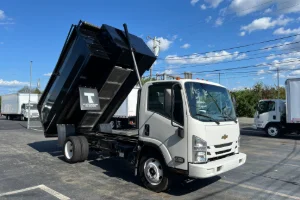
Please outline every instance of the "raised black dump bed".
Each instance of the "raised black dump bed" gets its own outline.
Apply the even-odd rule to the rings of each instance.
[[[80,21],[78,25],[72,25],[69,33],[55,68],[41,97],[38,104],[38,108],[46,137],[57,137],[57,124],[74,124],[77,132],[82,133],[96,131],[98,124],[107,123],[114,114],[133,88],[137,83],[138,79],[135,71],[130,49],[128,45],[126,36],[124,32],[120,30],[105,24],[99,27]],[[156,59],[154,55],[142,39],[134,35],[128,34],[134,51],[137,64],[140,75],[150,68]],[[81,110],[79,90],[80,87],[97,89],[100,103],[100,110]]]

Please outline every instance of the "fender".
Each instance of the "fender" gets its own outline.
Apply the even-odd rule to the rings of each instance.
[[[143,147],[141,150],[142,152],[143,148],[148,147],[152,147],[159,151],[164,158],[166,165],[170,167],[174,167],[173,166],[172,158],[168,150],[164,144],[160,141],[152,138],[145,137],[141,137],[138,139],[144,143]]]

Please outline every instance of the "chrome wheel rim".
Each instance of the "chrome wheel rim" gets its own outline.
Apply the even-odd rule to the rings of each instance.
[[[69,142],[66,142],[65,147],[65,156],[66,154],[67,159],[71,159],[73,156],[73,145],[71,141],[67,141]]]
[[[163,169],[161,164],[158,160],[153,158],[150,158],[145,162],[144,167],[144,173],[146,178],[149,183],[153,185],[157,185],[160,184],[163,178]]]
[[[278,133],[278,129],[275,127],[269,127],[268,130],[268,134],[271,136],[276,136]]]

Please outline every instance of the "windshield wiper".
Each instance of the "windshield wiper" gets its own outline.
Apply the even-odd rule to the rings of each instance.
[[[203,114],[199,113],[198,115],[198,113],[195,115],[200,116],[201,116],[211,119],[211,121],[213,121],[217,124],[219,125],[221,123],[219,121],[210,116]]]
[[[222,114],[221,117],[230,119],[231,120],[235,122],[236,124],[237,122],[238,121],[234,118],[228,115],[226,115]]]

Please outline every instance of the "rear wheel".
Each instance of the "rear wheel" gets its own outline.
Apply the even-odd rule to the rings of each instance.
[[[9,114],[7,117],[7,120],[11,120],[11,116]]]
[[[139,175],[142,182],[145,187],[155,192],[161,192],[167,190],[170,185],[170,180],[167,167],[166,166],[163,159],[159,155],[155,154],[147,154],[143,156],[142,155],[139,166]]]
[[[21,121],[25,121],[25,117],[23,116],[21,116]]]
[[[88,159],[89,151],[89,144],[87,139],[85,138],[87,137],[82,136],[78,136],[79,139],[81,144],[81,156],[80,161],[84,161]]]
[[[80,161],[81,159],[81,143],[79,137],[73,136],[71,136],[67,138],[64,144],[64,156],[66,161],[70,163],[75,163]]]
[[[280,128],[279,130],[278,126],[274,125],[271,125],[267,127],[266,132],[268,136],[273,137],[279,137],[281,133]]]

